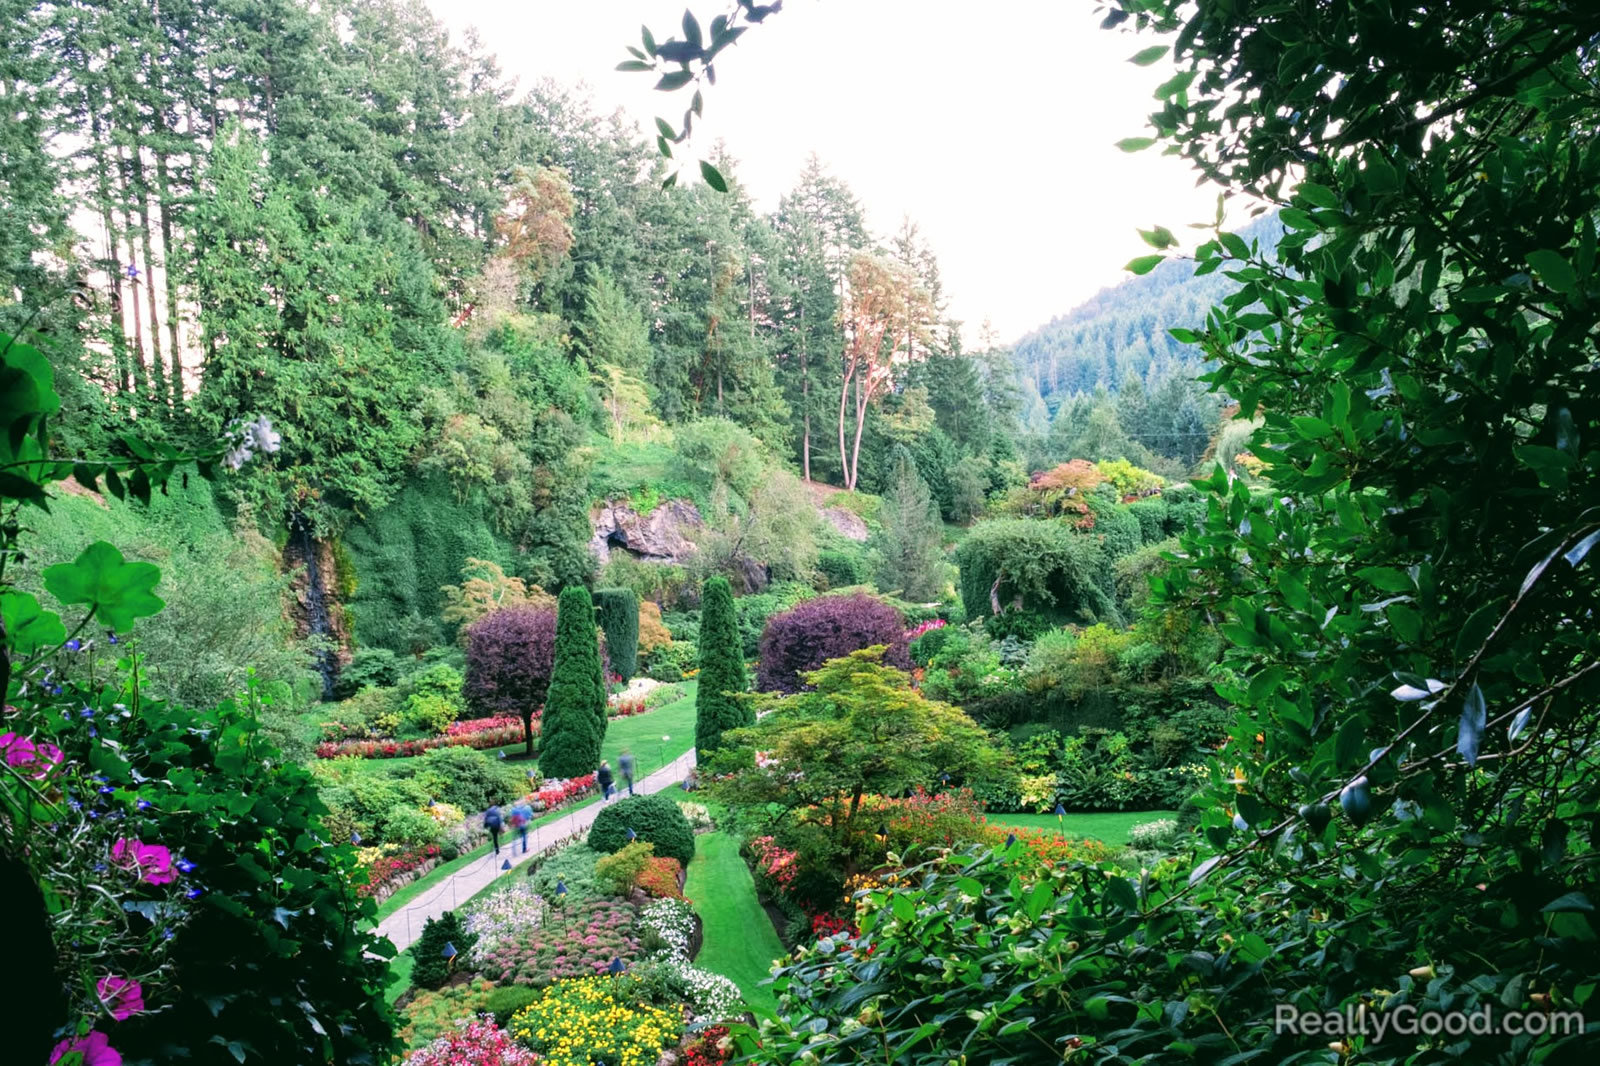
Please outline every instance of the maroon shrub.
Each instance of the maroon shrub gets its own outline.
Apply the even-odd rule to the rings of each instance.
[[[906,671],[911,669],[901,614],[885,602],[861,592],[846,596],[823,596],[803,602],[769,619],[761,638],[757,681],[760,691],[799,692],[805,687],[799,675],[818,668],[825,662],[873,645],[888,645],[884,663]]]
[[[498,609],[475,621],[467,630],[466,668],[462,692],[471,707],[483,714],[514,713],[523,719],[527,753],[532,755],[532,716],[545,700],[554,661],[556,611],[545,608],[520,606]]]

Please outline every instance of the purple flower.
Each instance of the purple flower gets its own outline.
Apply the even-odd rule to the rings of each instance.
[[[177,873],[173,870],[170,850],[163,846],[146,844],[134,838],[119,838],[113,847],[111,854],[113,861],[124,868],[137,870],[142,881],[154,885],[168,884],[176,879]]]
[[[69,1038],[58,1043],[52,1051],[49,1062],[52,1066],[68,1054],[75,1052],[80,1053],[83,1066],[122,1066],[123,1059],[120,1053],[110,1046],[104,1033],[93,1031],[85,1036]]]
[[[97,995],[115,1020],[124,1021],[133,1014],[145,1011],[141,985],[136,981],[116,975],[109,975],[100,979],[96,987]]]

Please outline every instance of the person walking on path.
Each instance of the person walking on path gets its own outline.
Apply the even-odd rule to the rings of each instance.
[[[609,800],[614,793],[613,784],[614,778],[608,762],[602,761],[596,773],[596,780],[602,791],[604,800]]]
[[[485,813],[483,823],[490,835],[494,854],[498,855],[500,851],[500,837],[504,824],[502,813],[498,805],[491,805]]]
[[[634,795],[635,760],[630,751],[625,750],[619,754],[618,765],[618,770],[626,786],[629,796]]]
[[[529,827],[532,820],[532,811],[525,801],[518,801],[512,808],[509,819],[511,825],[515,830],[521,843],[521,853],[527,853]]]

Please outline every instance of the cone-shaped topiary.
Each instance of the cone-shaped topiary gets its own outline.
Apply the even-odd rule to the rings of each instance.
[[[637,839],[654,845],[654,855],[674,858],[687,865],[693,857],[695,846],[693,829],[679,805],[667,796],[658,793],[628,797],[603,808],[593,822],[587,841],[589,847],[608,854],[616,852],[629,843],[628,830],[633,830]]]
[[[570,778],[593,772],[597,768],[606,724],[606,697],[593,604],[589,591],[581,586],[568,586],[559,596],[552,676],[545,702],[540,748],[540,771],[547,777]]]
[[[635,592],[627,587],[596,590],[594,597],[599,623],[605,634],[611,669],[625,682],[633,677],[637,669],[639,634],[639,601]]]
[[[746,701],[739,700],[730,694],[746,692],[748,684],[742,653],[742,645],[730,584],[724,577],[712,577],[704,583],[699,638],[699,676],[696,700],[696,749],[698,758],[720,747],[722,732],[754,723],[753,710]]]

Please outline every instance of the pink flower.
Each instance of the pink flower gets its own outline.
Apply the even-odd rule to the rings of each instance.
[[[134,838],[120,838],[112,848],[112,858],[115,863],[125,868],[138,870],[142,881],[154,885],[168,884],[176,880],[177,874],[173,869],[170,850],[163,846],[146,844]]]
[[[123,1059],[120,1053],[110,1046],[106,1035],[97,1031],[93,1031],[85,1036],[66,1039],[58,1043],[52,1051],[49,1063],[53,1066],[65,1056],[75,1052],[80,1054],[82,1066],[122,1066]]]
[[[49,775],[62,761],[63,755],[60,749],[47,742],[37,742],[12,732],[0,733],[0,750],[7,765],[35,779],[41,779]]]
[[[142,996],[142,987],[138,982],[119,976],[109,975],[100,979],[96,986],[97,995],[115,1020],[122,1021],[134,1014],[144,1012],[145,1006]]]

